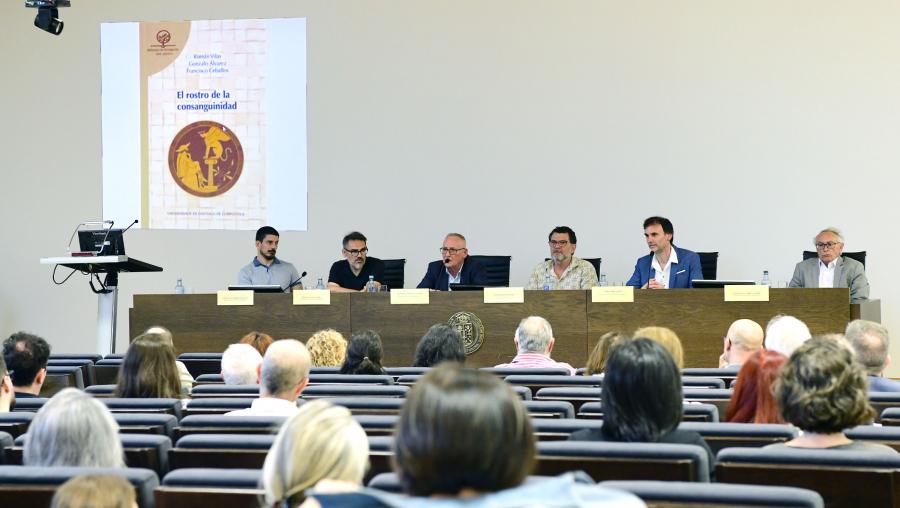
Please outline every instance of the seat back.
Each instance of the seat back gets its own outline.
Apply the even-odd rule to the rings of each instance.
[[[195,353],[183,353],[178,356],[178,360],[182,362],[190,373],[194,378],[203,374],[217,374],[221,373],[221,363],[222,353]]]
[[[153,470],[137,468],[103,468],[16,466],[0,466],[0,506],[24,508],[49,506],[52,498],[58,486],[75,476],[88,475],[110,475],[123,477],[136,487],[138,505],[142,508],[150,508],[154,506],[154,490],[159,484],[158,475]]]
[[[195,386],[197,384],[224,383],[225,382],[222,374],[201,374],[194,379]]]
[[[684,368],[682,371],[682,376],[695,378],[702,377],[709,377],[721,379],[724,383],[726,387],[730,387],[732,382],[736,379],[739,369],[739,367],[728,367],[726,368]]]
[[[171,439],[166,436],[146,434],[120,434],[119,437],[124,454],[125,462],[127,467],[150,469],[161,475],[165,474],[169,469],[168,453],[172,445]],[[13,448],[8,449],[9,464],[22,464],[24,448],[28,438],[28,434],[24,434],[17,437]]]
[[[114,385],[117,381],[119,369],[121,368],[123,360],[118,358],[112,359],[105,358],[94,364],[94,384],[105,385],[112,384]]]
[[[509,287],[511,256],[497,256],[473,255],[468,258],[479,261],[484,266],[487,276],[486,286]]]
[[[399,418],[399,415],[352,415],[364,430],[368,436],[383,436],[392,435],[395,426]]]
[[[600,387],[546,387],[536,391],[534,395],[534,400],[563,400],[571,402],[574,406],[576,411],[580,411],[581,405],[587,402],[599,402],[600,398]]]
[[[27,432],[28,428],[36,413],[23,411],[16,411],[7,413],[0,413],[0,432],[6,433],[10,435],[14,438]]]
[[[683,405],[683,411],[682,422],[705,422],[714,423],[719,422],[719,415],[718,408],[713,404],[691,403],[685,402]],[[585,402],[580,407],[576,417],[580,418],[602,419],[603,411],[601,402]]]
[[[703,278],[709,280],[715,280],[717,275],[717,264],[719,253],[717,252],[697,252],[700,259],[701,269]]]
[[[564,401],[522,401],[532,418],[575,418],[575,412],[574,407],[570,402]]]
[[[876,413],[875,423],[881,423],[881,414],[890,408],[895,408],[900,407],[900,392],[868,392],[869,401]]]
[[[732,394],[732,389],[721,389],[699,388],[685,387],[683,390],[683,399],[690,402],[696,402],[712,404],[717,407],[720,415],[726,414],[727,406]]]
[[[396,378],[406,375],[424,375],[432,369],[429,367],[386,367],[385,369],[388,374]]]
[[[40,393],[40,397],[51,397],[63,389],[68,387],[80,389],[85,389],[85,384],[82,369],[78,366],[51,366],[48,364],[46,371],[46,377]]]
[[[555,419],[539,418],[532,418],[531,421],[535,437],[540,441],[566,441],[572,433],[584,429],[598,429],[602,427],[602,421],[597,420],[566,418]]]
[[[818,493],[810,490],[790,487],[755,486],[717,483],[702,484],[694,482],[680,482],[638,481],[602,481],[599,486],[631,492],[651,506],[681,506],[719,508],[725,506],[756,508],[762,507],[824,508],[824,501]]]
[[[48,361],[48,367],[79,367],[82,371],[82,376],[85,386],[95,384],[94,371],[94,363],[91,359],[85,358],[78,359],[76,358],[71,359],[53,358],[51,357]]]
[[[256,398],[224,397],[204,397],[190,400],[182,410],[183,416],[198,415],[222,415],[231,411],[249,408]]]
[[[172,471],[163,478],[162,485],[155,489],[157,508],[177,508],[207,506],[214,506],[218,508],[258,508],[259,498],[264,492],[259,487],[261,473],[260,469],[194,469],[180,469]]]
[[[867,251],[858,251],[856,252],[842,252],[842,256],[844,256],[855,260],[861,263],[865,267]],[[803,260],[814,258],[818,256],[817,252],[813,251],[804,251],[802,256]]]
[[[71,360],[86,360],[95,363],[103,358],[103,356],[99,354],[87,353],[78,354],[64,353],[51,353],[49,356],[49,361],[60,360],[66,361]]]
[[[175,418],[180,420],[182,416],[181,410],[182,404],[181,400],[169,398],[123,398],[110,397],[106,398],[97,398],[102,402],[114,413],[157,413],[173,415]]]
[[[571,372],[565,368],[521,368],[499,367],[492,367],[488,368],[481,368],[480,370],[491,373],[503,378],[514,375],[560,376],[571,377]]]
[[[727,388],[725,381],[717,377],[697,376],[682,376],[682,383],[683,387],[700,388],[706,388],[723,389]]]
[[[124,412],[114,412],[113,417],[119,426],[120,433],[127,434],[154,434],[173,438],[175,426],[177,425],[177,420],[175,416],[171,414],[154,413]]]
[[[900,426],[900,407],[890,407],[882,409],[880,416],[880,423],[885,426]]]
[[[375,375],[353,374],[309,374],[309,385],[328,384],[341,384],[352,385],[363,384],[390,385],[394,384],[394,377],[390,375]]]
[[[169,450],[169,458],[170,466],[173,470],[181,468],[240,468],[261,469],[266,456],[276,437],[274,434],[259,435],[221,434],[193,434],[183,436],[178,441],[176,447]]]
[[[679,430],[693,431],[700,434],[714,453],[724,448],[741,447],[752,447],[757,448],[772,444],[785,442],[796,438],[799,434],[798,430],[792,426],[784,424],[767,424],[692,422],[682,422],[679,426]]]
[[[192,399],[207,398],[205,397],[224,398],[232,397],[243,398],[255,398],[259,395],[260,387],[258,384],[243,385],[227,385],[223,383],[215,383],[211,384],[199,384],[193,387],[191,391],[191,395]]]
[[[511,375],[504,378],[509,385],[520,385],[529,387],[534,392],[546,387],[593,387],[598,390],[601,385],[602,381],[600,377],[592,376],[570,376],[548,375]]]
[[[325,397],[361,396],[380,397],[389,397],[404,398],[410,389],[408,386],[396,385],[377,385],[373,384],[365,385],[360,385],[323,384],[321,385],[307,386],[301,393],[301,399],[311,399]]]
[[[335,405],[343,406],[350,410],[353,415],[398,415],[405,401],[403,398],[373,397],[363,397],[328,397],[327,400]]]
[[[199,434],[275,434],[287,418],[286,416],[238,416],[216,415],[191,415],[183,418],[175,429],[176,445],[180,444],[180,439],[186,435]]]
[[[697,445],[656,443],[573,441],[538,441],[537,446],[538,458],[537,475],[556,475],[571,471],[583,470],[596,481],[616,479],[709,482],[709,468],[707,451]]]
[[[405,267],[406,259],[383,259],[384,267],[384,274],[383,279],[381,282],[391,288],[401,289],[404,287],[405,277]]]
[[[864,441],[880,443],[890,447],[900,452],[900,428],[893,426],[862,425],[847,430],[844,432],[847,437],[855,441]]]
[[[31,397],[29,398],[17,398],[15,404],[14,412],[37,412],[49,399],[41,397]]]

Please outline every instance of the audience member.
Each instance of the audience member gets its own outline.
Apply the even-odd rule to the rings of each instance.
[[[509,386],[492,374],[448,362],[433,368],[414,385],[401,411],[394,438],[394,467],[404,491],[413,497],[403,497],[367,489],[351,494],[312,494],[322,507],[345,507],[351,501],[358,502],[355,506],[430,507],[458,506],[456,500],[464,501],[466,506],[607,506],[628,507],[644,505],[632,495],[593,485],[575,484],[572,475],[521,485],[535,465],[535,439],[527,410]]]
[[[160,326],[152,326],[143,333],[148,335],[151,338],[159,338],[167,345],[171,347],[176,357],[175,363],[179,376],[182,394],[189,395],[193,385],[194,379],[183,362],[177,360],[177,353],[175,349],[173,335],[171,331],[164,327]]]
[[[34,398],[39,397],[41,389],[46,377],[46,369],[48,362],[51,348],[43,338],[24,332],[16,332],[3,342],[3,356],[7,367],[11,372],[10,376],[17,398]]]
[[[307,341],[306,346],[312,358],[312,365],[318,367],[337,367],[341,366],[346,355],[347,345],[347,341],[341,333],[329,328],[317,332],[310,337]]]
[[[630,337],[622,332],[616,331],[611,331],[602,335],[593,349],[588,358],[585,371],[585,375],[599,375],[603,373],[611,349],[626,340],[630,340]]]
[[[415,352],[413,367],[431,367],[443,362],[447,361],[465,363],[465,352],[462,340],[454,327],[443,323],[439,323],[431,326],[418,343]]]
[[[305,491],[315,486],[321,481],[327,481],[329,490],[355,490],[360,487],[368,465],[368,439],[365,432],[345,407],[333,405],[326,400],[320,399],[306,403],[284,423],[266,457],[262,472],[261,484],[265,494],[266,506],[293,508],[301,505],[305,500]],[[305,460],[306,456],[315,460]]]
[[[570,436],[570,440],[677,443],[699,445],[708,453],[710,469],[714,467],[714,457],[708,445],[697,432],[677,429],[683,414],[681,373],[668,351],[659,343],[647,338],[640,337],[626,341],[613,349],[607,362],[603,382],[602,410],[604,423],[600,429],[585,429],[577,431]]]
[[[720,357],[719,362],[719,368],[736,367],[742,366],[747,359],[756,352],[763,348],[764,334],[762,327],[754,321],[749,319],[738,319],[731,324],[723,340],[724,342],[723,353]]]
[[[345,358],[339,372],[342,374],[369,374],[373,375],[386,374],[386,371],[382,365],[383,348],[380,336],[375,332],[371,330],[364,330],[351,335],[348,344]]]
[[[108,475],[83,475],[71,478],[60,486],[54,494],[51,504],[51,508],[138,508],[134,486],[123,477]]]
[[[23,450],[23,465],[32,466],[125,467],[120,439],[118,433],[119,428],[106,406],[90,395],[74,388],[65,388],[46,402],[37,413],[29,427]]]
[[[726,410],[725,421],[735,423],[784,423],[774,398],[773,385],[780,375],[781,370],[788,358],[775,351],[759,350],[748,357],[739,371],[732,395]]]
[[[8,412],[13,408],[15,401],[15,393],[12,381],[4,360],[0,355],[0,413]]]
[[[182,394],[182,388],[175,362],[174,350],[156,335],[152,334],[143,334],[133,340],[126,353],[119,371],[115,392],[115,397],[136,398],[180,398]]]
[[[259,352],[261,356],[264,356],[268,348],[274,341],[272,337],[262,332],[252,331],[240,339],[238,343],[251,345],[253,347]]]
[[[244,385],[259,384],[259,378],[260,368],[263,358],[260,354],[253,346],[246,344],[230,344],[223,353],[221,363],[221,373],[226,385]]]
[[[886,328],[875,322],[858,319],[850,322],[846,328],[845,336],[852,348],[857,359],[867,371],[870,391],[879,392],[900,392],[900,382],[883,377],[883,371],[891,362],[891,357],[889,351],[889,336]]]
[[[311,361],[309,353],[302,343],[293,339],[283,339],[274,342],[267,350],[260,368],[260,385],[259,398],[255,399],[250,408],[233,411],[225,414],[233,416],[273,415],[292,416],[298,411],[297,398],[308,383]]]
[[[514,338],[517,354],[510,363],[496,365],[496,368],[565,368],[574,376],[575,370],[570,364],[551,360],[551,354],[555,341],[551,325],[546,319],[538,316],[529,316],[520,322],[515,332]]]
[[[791,355],[775,385],[775,394],[784,420],[803,431],[800,436],[788,442],[770,445],[765,448],[813,448],[837,450],[853,450],[886,453],[898,453],[886,445],[851,440],[842,432],[846,429],[869,423],[874,419],[875,413],[868,400],[866,376],[861,365],[853,359],[853,354],[845,344],[829,338],[817,337],[805,342]]]
[[[660,344],[669,352],[677,367],[680,370],[684,368],[684,357],[683,348],[680,339],[674,331],[668,328],[655,326],[650,326],[641,328],[635,331],[633,337],[637,338],[641,337],[650,339]]]
[[[801,321],[793,316],[777,315],[770,320],[766,326],[765,339],[765,348],[771,350],[779,352],[788,357],[802,344],[806,341],[811,338],[811,334],[807,326]]]

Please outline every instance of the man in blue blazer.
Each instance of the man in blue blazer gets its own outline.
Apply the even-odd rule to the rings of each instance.
[[[644,220],[644,233],[646,241],[651,253],[638,259],[632,276],[626,284],[638,288],[660,289],[677,288],[692,288],[692,280],[703,278],[699,256],[695,252],[673,246],[674,230],[672,222],[663,217],[654,216]]]
[[[436,290],[446,291],[451,283],[471,285],[487,285],[487,274],[483,265],[475,260],[467,260],[468,255],[465,237],[458,233],[450,233],[445,238],[440,251],[443,259],[429,263],[426,274],[416,288],[425,288]]]

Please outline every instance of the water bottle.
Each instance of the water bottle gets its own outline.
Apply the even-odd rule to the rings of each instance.
[[[178,294],[185,294],[185,287],[183,286],[182,279],[178,277],[175,288],[175,293]]]
[[[317,284],[316,285],[316,289],[320,290],[325,289],[324,283],[322,278],[318,278]]]
[[[599,286],[604,287],[608,285],[606,276],[605,272],[600,274],[599,283],[598,281]]]
[[[373,275],[369,275],[369,279],[367,285],[366,283],[366,288],[367,292],[373,293],[377,291],[377,288],[375,284],[374,277]]]
[[[548,292],[551,288],[551,283],[552,285],[550,273],[549,275],[549,272],[545,277],[545,281],[543,286],[543,290]]]
[[[769,274],[768,270],[764,270],[761,282],[761,286],[762,285],[770,286],[770,281]]]

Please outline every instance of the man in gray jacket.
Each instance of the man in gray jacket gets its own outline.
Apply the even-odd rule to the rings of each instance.
[[[850,288],[850,303],[857,303],[868,299],[869,293],[869,284],[866,277],[863,264],[855,260],[841,255],[844,247],[844,240],[840,232],[834,228],[826,228],[819,232],[814,241],[818,257],[805,260],[797,264],[789,287],[821,288]]]

